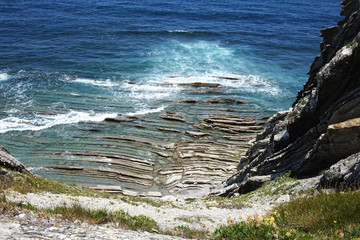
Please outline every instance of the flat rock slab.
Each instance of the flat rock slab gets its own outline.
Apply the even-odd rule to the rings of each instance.
[[[198,132],[190,131],[186,131],[186,134],[190,135],[190,136],[198,138],[203,137],[207,137],[212,135],[210,133]]]
[[[105,121],[114,122],[129,122],[134,121],[137,119],[131,118],[113,118],[107,117],[109,118],[105,118]]]
[[[194,82],[192,83],[181,83],[177,85],[181,86],[185,86],[196,87],[200,87],[217,88],[222,86],[222,85],[218,83],[208,83],[198,82]]]
[[[185,118],[179,115],[163,115],[159,117],[166,120],[175,121],[186,122],[186,120],[184,119]]]
[[[180,99],[176,101],[180,102],[189,103],[195,103],[199,101],[196,99]]]
[[[233,103],[237,100],[230,98],[214,98],[216,99],[212,99],[205,102],[208,103],[215,104],[218,103]]]

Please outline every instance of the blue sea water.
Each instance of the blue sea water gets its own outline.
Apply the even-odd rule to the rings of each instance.
[[[252,108],[268,114],[289,108],[307,78],[306,74],[314,57],[319,54],[320,29],[335,25],[340,19],[340,2],[333,0],[263,0],[253,1],[245,0],[203,1],[147,0],[128,1],[124,0],[65,0],[51,1],[45,0],[1,0],[0,5],[0,143],[27,164],[40,166],[45,163],[32,156],[40,151],[45,152],[60,144],[63,151],[67,151],[74,136],[74,125],[90,122],[102,123],[106,117],[113,117],[120,113],[130,116],[166,112],[172,100],[188,98],[205,99],[224,96],[252,102]],[[213,95],[191,93],[176,83],[188,83],[193,82],[220,83],[226,92]],[[106,131],[133,134],[129,129],[106,126]]]

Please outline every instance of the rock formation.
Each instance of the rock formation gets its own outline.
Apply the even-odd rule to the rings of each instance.
[[[17,159],[11,155],[10,154],[6,149],[1,146],[0,147],[0,166],[6,168],[14,170],[21,172],[27,172],[27,171],[24,165],[17,160],[19,159]]]
[[[347,157],[360,151],[360,16],[359,10],[360,6],[360,0],[345,0],[342,2],[343,8],[340,14],[346,18],[339,22],[337,26],[321,30],[322,41],[320,45],[321,55],[315,58],[309,72],[309,78],[303,90],[299,92],[296,100],[291,108],[287,111],[277,113],[267,121],[267,127],[252,143],[245,157],[240,160],[237,173],[226,181],[226,195],[230,195],[236,192],[244,193],[253,190],[269,180],[289,171],[300,178],[316,174],[341,160],[348,161]],[[359,177],[352,177],[353,180]],[[349,167],[353,169],[357,167]]]
[[[324,188],[333,187],[339,188],[341,189],[345,189],[353,187],[358,187],[360,180],[360,152],[350,156],[347,158],[342,160],[330,167],[325,173],[320,180],[320,187]]]

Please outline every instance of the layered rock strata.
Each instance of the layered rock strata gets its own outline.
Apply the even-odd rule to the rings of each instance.
[[[1,146],[0,147],[0,165],[2,168],[6,168],[14,170],[20,172],[27,172],[26,168],[25,167],[22,163],[18,161],[18,159],[12,156],[6,149]],[[5,174],[6,172],[6,171],[2,169],[0,172]]]
[[[304,177],[316,174],[341,160],[360,151],[360,49],[359,45],[360,39],[360,15],[359,10],[360,0],[346,0],[342,2],[343,8],[340,14],[346,18],[339,22],[337,26],[322,30],[321,55],[315,58],[309,72],[309,78],[303,90],[299,92],[296,100],[291,108],[287,111],[279,112],[268,120],[266,129],[253,141],[245,157],[241,158],[237,173],[226,181],[227,189],[225,195],[230,195],[236,192],[247,192],[255,189],[265,182],[282,174],[290,171],[299,177]]]
[[[96,189],[132,196],[162,197],[168,195],[174,195],[185,198],[201,197],[222,188],[222,181],[235,173],[238,159],[244,155],[249,146],[248,141],[256,136],[263,129],[269,113],[254,109],[255,105],[242,96],[239,89],[222,86],[220,83],[194,82],[179,83],[180,79],[175,83],[162,83],[169,85],[181,85],[183,90],[194,92],[189,99],[187,94],[181,99],[166,98],[155,100],[155,106],[160,106],[145,114],[137,111],[133,113],[115,115],[107,118],[100,122],[89,121],[63,127],[71,129],[71,136],[66,139],[49,139],[46,134],[34,131],[29,133],[32,137],[26,140],[37,145],[28,144],[30,142],[8,141],[6,147],[12,151],[21,147],[21,153],[17,153],[17,157],[27,164],[29,169],[42,176],[50,176],[57,180],[63,180],[91,186]],[[213,76],[211,81],[217,81],[229,86],[231,81],[243,81],[240,79]],[[218,90],[226,94],[207,95],[207,91]],[[67,101],[77,101],[77,96],[68,96]],[[46,111],[41,114],[51,114]],[[88,79],[87,81],[101,81]],[[156,85],[160,83],[150,83]]]

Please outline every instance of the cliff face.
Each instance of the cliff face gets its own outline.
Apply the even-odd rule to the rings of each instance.
[[[280,112],[269,119],[265,129],[252,143],[245,157],[241,159],[238,168],[238,172],[226,181],[228,195],[238,192],[242,193],[253,190],[265,182],[282,174],[290,171],[299,177],[304,177],[316,174],[343,159],[360,151],[360,15],[359,11],[360,5],[360,0],[343,0],[341,15],[346,18],[339,22],[337,26],[321,30],[322,41],[320,45],[321,55],[315,58],[309,72],[309,78],[303,90],[299,92],[297,98],[292,107],[288,111]],[[360,162],[359,153],[356,157]]]

